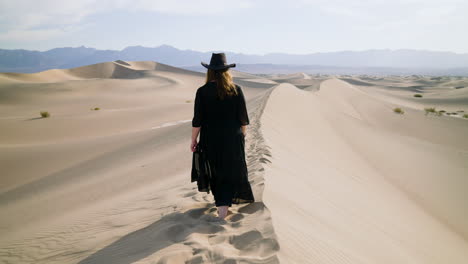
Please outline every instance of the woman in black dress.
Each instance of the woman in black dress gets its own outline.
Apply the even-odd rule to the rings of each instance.
[[[218,208],[218,215],[222,220],[226,217],[229,207],[234,204],[255,202],[248,178],[248,173],[245,158],[245,145],[246,127],[249,123],[249,119],[244,95],[240,86],[233,83],[229,68],[235,67],[235,64],[227,64],[225,53],[213,53],[209,64],[202,62],[203,66],[207,68],[206,83],[197,89],[195,98],[194,113],[192,124],[192,136],[191,151],[194,152],[198,144],[205,150],[210,169],[209,185],[215,200],[215,204]],[[192,167],[192,181],[196,180],[193,175]],[[200,139],[197,144],[197,138],[200,133]]]

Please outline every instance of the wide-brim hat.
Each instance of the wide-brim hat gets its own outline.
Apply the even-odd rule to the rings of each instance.
[[[206,62],[201,62],[202,65],[206,68],[214,70],[220,70],[227,69],[233,67],[237,66],[236,65],[235,63],[227,64],[226,57],[227,56],[223,53],[212,53],[210,64],[204,63]]]

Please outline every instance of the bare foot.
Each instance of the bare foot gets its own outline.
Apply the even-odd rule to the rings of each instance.
[[[220,219],[224,219],[226,216],[228,212],[228,206],[219,206],[218,209],[218,216]]]

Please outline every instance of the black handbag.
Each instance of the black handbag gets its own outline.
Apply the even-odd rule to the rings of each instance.
[[[205,192],[210,193],[210,185],[211,169],[210,165],[208,161],[206,150],[202,146],[202,145],[198,143],[193,153],[192,166],[191,178],[191,182],[197,181],[198,189],[201,192]]]

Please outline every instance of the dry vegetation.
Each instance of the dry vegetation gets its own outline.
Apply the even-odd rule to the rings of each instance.
[[[40,114],[42,118],[46,118],[50,117],[50,113],[47,111],[41,111]]]

